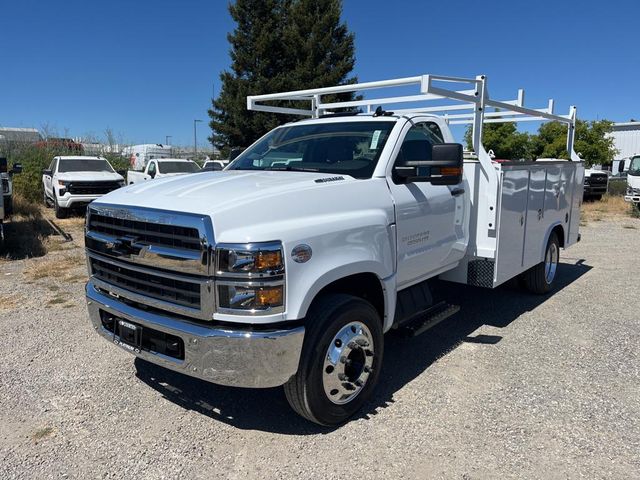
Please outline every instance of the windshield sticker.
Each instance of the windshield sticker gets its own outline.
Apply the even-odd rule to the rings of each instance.
[[[374,150],[378,148],[377,147],[380,135],[382,131],[380,130],[375,130],[372,136],[372,138],[370,146],[370,150]]]

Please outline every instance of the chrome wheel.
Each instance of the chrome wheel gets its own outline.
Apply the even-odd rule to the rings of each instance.
[[[332,403],[340,405],[350,402],[362,391],[371,373],[374,356],[374,344],[371,333],[367,326],[363,323],[356,321],[347,324],[339,330],[332,340],[327,350],[323,366],[323,374],[322,378],[324,390],[327,397]]]
[[[551,284],[554,280],[557,268],[559,257],[558,247],[556,243],[552,242],[549,245],[549,246],[545,255],[545,279],[547,284]]]

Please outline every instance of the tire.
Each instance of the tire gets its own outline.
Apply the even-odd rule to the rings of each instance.
[[[328,294],[314,302],[306,318],[307,327],[298,372],[284,386],[285,395],[290,405],[298,414],[314,423],[326,426],[335,426],[345,422],[362,407],[374,390],[378,380],[382,363],[384,343],[381,318],[371,304],[359,298],[342,294]]]
[[[5,197],[4,202],[5,216],[9,216],[13,214],[13,197]]]
[[[57,197],[54,197],[54,201],[55,215],[57,219],[63,219],[67,217],[67,209],[59,206],[57,199]]]
[[[52,204],[46,193],[46,191],[43,191],[43,202],[46,208],[51,208],[52,206]]]
[[[557,275],[557,269],[559,261],[559,242],[556,233],[552,232],[549,238],[545,251],[545,260],[527,271],[523,273],[523,282],[526,289],[531,292],[537,294],[545,294],[551,291],[555,279]]]

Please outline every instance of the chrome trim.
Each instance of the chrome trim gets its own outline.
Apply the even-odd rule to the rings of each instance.
[[[133,264],[125,263],[117,261],[112,258],[95,254],[95,253],[87,251],[87,256],[91,280],[96,286],[125,299],[162,310],[203,320],[212,320],[215,309],[215,294],[214,281],[210,278],[206,279],[187,277],[137,266]],[[188,282],[195,283],[200,285],[200,308],[198,309],[180,305],[158,299],[142,294],[134,292],[104,281],[94,276],[91,267],[91,258],[93,258],[116,266],[151,275],[162,276],[184,282]]]
[[[112,205],[92,202],[87,210],[86,223],[86,238],[104,244],[104,248],[96,250],[113,258],[122,258],[134,263],[145,265],[159,266],[163,268],[202,275],[213,275],[211,248],[215,243],[213,228],[210,217],[203,215],[177,212],[148,208]],[[199,232],[200,248],[199,255],[194,251],[162,245],[150,245],[146,242],[137,242],[133,233],[131,245],[135,251],[127,252],[114,252],[114,247],[119,238],[89,230],[91,212],[101,215],[126,220],[195,229]]]
[[[287,382],[297,371],[305,332],[304,327],[266,331],[254,331],[225,328],[212,328],[181,320],[136,309],[97,291],[92,280],[85,286],[90,320],[99,335],[129,352],[154,364],[217,384],[240,387],[265,388],[278,386]],[[185,359],[181,360],[145,350],[134,351],[121,343],[118,336],[103,327],[100,316],[100,310],[140,325],[180,337],[184,341]]]

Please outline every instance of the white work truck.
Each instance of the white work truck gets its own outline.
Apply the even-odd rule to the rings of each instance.
[[[130,185],[148,180],[184,175],[200,171],[200,167],[193,160],[169,158],[163,159],[155,159],[148,161],[144,170],[142,171],[129,170],[127,174],[127,184]]]
[[[87,213],[86,242],[90,279],[86,287],[89,315],[97,334],[146,361],[218,384],[259,388],[283,385],[292,409],[313,422],[331,426],[345,421],[359,409],[374,390],[383,363],[384,333],[400,327],[419,334],[458,310],[435,296],[431,285],[439,279],[492,289],[519,275],[530,291],[544,295],[554,287],[560,251],[578,241],[584,167],[573,149],[576,111],[572,106],[568,115],[554,115],[552,103],[541,109],[525,108],[522,93],[513,101],[490,100],[485,76],[468,79],[425,75],[401,79],[248,97],[248,109],[298,114],[311,118],[277,127],[249,147],[225,169],[127,187],[92,203]],[[481,144],[483,123],[555,120],[569,125],[567,145],[572,161],[493,162]],[[401,86],[420,89],[411,95],[325,103],[322,96]],[[474,153],[464,160],[462,145],[455,143],[448,124],[472,123]],[[287,108],[270,103],[277,100],[308,101],[310,108]],[[366,114],[330,113],[343,108],[363,108]],[[386,112],[376,105],[409,106]],[[442,105],[441,99],[454,99],[455,105]]]
[[[124,177],[115,171],[107,159],[101,157],[83,156],[55,156],[47,169],[43,170],[42,178],[43,188],[43,200],[46,207],[55,207],[55,214],[57,218],[65,218],[69,210],[76,207],[83,207],[103,195],[124,186]]]
[[[625,200],[633,203],[640,208],[640,154],[629,157],[629,166],[627,172],[627,190],[625,196]]]

